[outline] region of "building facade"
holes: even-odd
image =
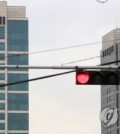
[[[28,19],[26,16],[26,8],[23,6],[9,6],[7,5],[7,1],[0,1],[0,65],[28,65]],[[20,84],[15,84],[8,86],[0,87],[0,134],[29,134],[29,100],[28,102],[29,96],[29,87],[28,83],[22,83]],[[28,69],[9,69],[1,68],[0,71],[0,85],[2,85],[6,83],[11,83],[28,79]]]
[[[105,110],[103,109],[108,108],[114,107],[117,108],[118,119],[117,121],[113,123],[113,117],[114,119],[117,118],[113,116],[114,114],[114,110],[112,111],[106,111],[106,116],[104,113],[104,120],[106,123],[106,127],[105,124],[104,126],[102,121],[101,126],[101,133],[104,134],[120,134],[120,101],[120,85],[102,85],[101,88],[101,110]],[[120,29],[115,29],[103,36],[102,41],[101,59],[101,64],[104,65],[120,65]],[[110,117],[112,118],[109,118]]]

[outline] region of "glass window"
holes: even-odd
[[[27,80],[28,80],[28,74],[8,74],[8,83],[13,83],[22,81]],[[28,90],[28,82],[24,82],[26,83],[16,84],[8,86],[8,90]],[[11,80],[11,78],[12,78],[12,79]]]
[[[4,54],[0,54],[0,60],[5,60],[5,55]]]
[[[8,113],[8,130],[28,130],[28,114],[26,113]]]
[[[4,123],[0,123],[0,130],[4,130],[5,128],[5,124]]]
[[[8,110],[28,110],[28,94],[21,94],[13,93],[9,93],[8,96]]]
[[[0,43],[0,50],[5,50],[5,43],[1,42]]]
[[[2,85],[5,85],[5,83],[0,83],[1,88],[0,86],[0,90],[5,90],[5,86],[1,86]]]
[[[0,27],[0,39],[5,39],[5,27]]]
[[[0,113],[0,120],[5,120],[5,113]]]
[[[8,57],[8,61],[7,59],[8,65],[28,65],[28,54],[9,54]],[[28,71],[28,69],[9,69],[7,70],[14,71]]]
[[[7,31],[8,35],[8,51],[28,51],[28,20],[8,20],[7,25],[8,23],[8,33]]]
[[[106,50],[104,50],[105,54],[106,57]]]
[[[8,57],[8,65],[28,65],[28,55],[27,54],[21,55],[23,54],[9,54]]]
[[[4,93],[0,93],[0,100],[4,100],[5,98],[5,94]]]
[[[103,52],[103,58],[104,56],[104,50]]]
[[[0,65],[6,65],[4,63],[0,63]],[[5,68],[0,68],[0,70],[5,70]]]
[[[4,103],[0,103],[0,110],[4,110],[5,108],[5,104]]]
[[[5,74],[1,73],[0,74],[0,80],[5,80]]]
[[[111,52],[114,52],[114,47],[112,46],[111,48]]]

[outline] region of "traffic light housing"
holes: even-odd
[[[91,71],[86,70],[85,72],[85,70],[77,69],[76,72],[76,84],[79,85],[118,85],[119,83],[119,71],[100,71],[102,70],[98,71],[94,71],[90,70]]]

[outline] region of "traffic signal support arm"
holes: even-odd
[[[0,65],[0,68],[9,68],[7,69],[11,68],[14,69],[12,68],[17,69],[118,69],[119,71],[120,66],[115,66],[111,65],[107,66],[33,66],[19,65]]]

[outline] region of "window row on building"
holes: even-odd
[[[110,54],[114,52],[114,47],[112,46],[108,48],[103,51],[103,57],[108,55],[112,55]]]

